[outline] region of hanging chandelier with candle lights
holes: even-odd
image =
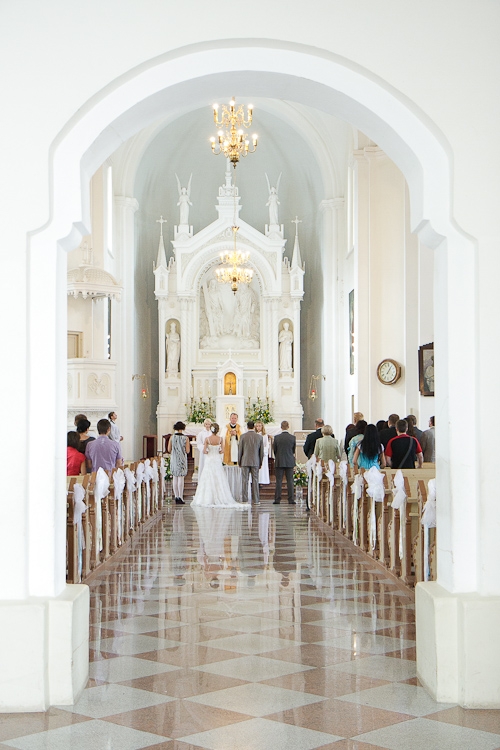
[[[221,252],[220,255],[222,266],[216,269],[217,280],[222,283],[230,283],[232,292],[236,293],[239,283],[250,284],[253,276],[253,270],[248,268],[243,268],[248,262],[250,253],[246,252],[242,252],[237,249],[236,238],[239,227],[234,225],[232,228],[234,240],[233,250],[229,251]]]
[[[219,104],[213,104],[214,122],[219,129],[217,138],[211,136],[210,140],[212,150],[215,155],[222,153],[228,158],[235,169],[241,157],[245,157],[249,154],[256,151],[258,138],[256,134],[252,134],[252,150],[250,144],[244,133],[243,128],[249,128],[252,122],[253,110],[253,105],[248,105],[246,120],[242,104],[236,109],[235,97],[229,102],[229,109],[223,104],[221,117],[219,121]]]

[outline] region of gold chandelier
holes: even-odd
[[[234,97],[229,104],[229,110],[224,104],[222,108],[222,116],[219,121],[219,105],[214,103],[213,107],[214,121],[217,127],[221,128],[218,132],[218,140],[214,137],[210,138],[211,146],[212,150],[215,155],[222,153],[230,160],[235,169],[240,157],[245,157],[250,153],[254,153],[257,147],[257,135],[253,133],[252,140],[253,147],[250,151],[250,144],[243,131],[242,127],[249,128],[252,122],[253,105],[248,105],[247,110],[247,119],[245,120],[243,107],[241,104],[237,110]]]
[[[232,229],[234,237],[234,246],[232,251],[226,251],[220,253],[221,262],[227,265],[216,269],[217,280],[222,283],[230,283],[232,292],[236,293],[239,283],[251,284],[254,270],[240,267],[247,264],[249,259],[249,252],[242,252],[237,250],[236,241],[236,237],[239,227],[234,225]]]

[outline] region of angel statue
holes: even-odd
[[[180,207],[180,218],[179,225],[189,225],[189,206],[193,206],[190,200],[191,183],[192,177],[192,173],[190,177],[187,188],[181,187],[180,181],[176,173],[177,185],[178,185],[179,201],[176,205]]]
[[[269,226],[275,225],[279,225],[278,208],[280,204],[278,198],[278,192],[282,173],[280,173],[277,183],[276,188],[271,187],[267,173],[265,173],[268,187],[269,194],[269,198],[267,204],[265,205],[269,207]]]

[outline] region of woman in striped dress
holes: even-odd
[[[180,421],[174,424],[174,434],[170,437],[167,450],[171,455],[171,461],[170,466],[173,477],[173,490],[176,504],[184,504],[183,498],[184,486],[184,478],[187,474],[188,463],[187,462],[187,455],[189,452],[189,438],[183,434],[186,425]]]

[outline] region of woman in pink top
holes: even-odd
[[[85,469],[82,473],[82,464],[85,465],[85,457],[78,448],[80,441],[79,433],[71,430],[67,435],[67,476],[73,476],[85,473]]]

